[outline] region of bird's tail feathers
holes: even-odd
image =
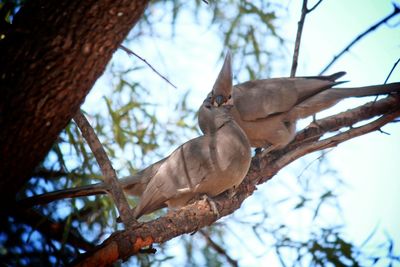
[[[286,115],[289,120],[296,120],[301,118],[305,118],[323,110],[327,109],[333,106],[342,100],[349,97],[361,97],[370,96],[393,93],[394,92],[400,92],[400,83],[390,83],[392,84],[378,85],[369,86],[354,88],[332,88],[319,93],[305,100],[297,105],[289,111]]]
[[[153,175],[146,175],[149,173],[145,172],[141,171],[142,172],[139,172],[135,175],[130,176],[119,179],[119,181],[122,187],[127,194],[133,196],[140,196],[144,191],[146,187],[152,176]]]
[[[59,190],[52,192],[42,194],[23,199],[18,201],[18,204],[25,207],[29,207],[37,205],[43,205],[60,199],[71,198],[86,196],[102,194],[106,194],[108,191],[108,186],[104,183],[98,183],[96,184],[88,185],[74,188]]]
[[[106,194],[109,190],[109,186],[104,183],[99,183],[95,184],[89,185],[79,187],[61,190],[34,196],[27,198],[19,200],[18,203],[19,205],[27,207],[31,207],[35,205],[41,205],[46,204],[59,199],[71,198],[94,195],[102,194]],[[119,179],[119,182],[124,190],[127,194],[132,195],[140,196],[144,191],[148,183],[158,170],[161,165],[168,158],[165,158],[151,165],[139,172],[135,175],[126,177]]]
[[[300,78],[313,79],[325,80],[334,82],[338,79],[346,75],[346,72],[342,71],[339,72],[329,75],[322,76],[324,75],[318,76],[300,76]],[[340,83],[342,83],[341,81]]]
[[[362,87],[348,88],[334,88],[329,90],[333,94],[337,94],[338,96],[349,97],[359,97],[370,96],[386,94],[397,92],[400,92],[400,82],[398,83],[394,83],[378,85],[366,86]]]
[[[168,157],[162,159],[157,162],[150,165],[144,169],[138,172],[134,175],[126,177],[119,179],[119,181],[124,189],[125,192],[129,195],[137,196],[141,196],[146,188],[150,180],[155,176],[159,169]]]

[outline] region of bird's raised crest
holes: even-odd
[[[231,58],[231,54],[229,50],[228,50],[222,67],[216,80],[212,90],[212,98],[213,96],[212,102],[217,102],[218,106],[223,104],[223,103],[227,102],[231,95],[232,89],[232,73]]]

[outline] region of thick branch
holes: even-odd
[[[74,116],[74,120],[80,129],[84,138],[87,142],[97,161],[104,177],[105,182],[110,186],[110,193],[115,203],[120,214],[122,220],[126,226],[132,222],[133,222],[134,218],[121,186],[118,181],[117,176],[107,155],[103,147],[93,129],[88,121],[81,111],[80,111]]]
[[[384,24],[392,18],[396,16],[396,15],[400,13],[400,9],[394,2],[393,4],[394,9],[393,12],[370,27],[365,31],[359,35],[348,45],[337,55],[334,57],[330,63],[326,65],[326,67],[320,72],[320,76],[321,75],[327,71],[343,54],[350,50],[350,48],[354,45],[364,37],[375,30],[380,26]]]
[[[0,42],[0,87],[1,91],[0,104],[0,193],[4,199],[13,200],[16,194],[30,177],[35,167],[42,161],[61,132],[77,111],[97,79],[103,72],[112,55],[143,13],[148,1],[144,0],[138,1],[87,0],[83,1],[38,0],[36,1],[24,1],[24,5],[15,16],[10,28]],[[1,201],[2,211],[10,207],[11,202]]]
[[[282,156],[276,163],[277,167],[281,169],[296,159],[301,157],[312,152],[336,146],[341,143],[345,141],[368,133],[374,131],[378,130],[384,125],[392,121],[400,116],[400,108],[393,112],[384,115],[380,118],[372,122],[362,126],[356,128],[352,128],[344,132],[329,138],[315,142],[308,142],[300,146],[296,149],[289,155]]]
[[[307,129],[299,133],[295,141],[283,151],[276,151],[261,160],[261,169],[253,164],[242,184],[238,187],[235,195],[232,198],[228,192],[214,199],[220,215],[225,216],[231,214],[241,206],[242,202],[256,190],[256,185],[263,183],[272,178],[280,169],[303,155],[315,151],[325,148],[331,144],[336,145],[361,134],[367,133],[378,129],[398,116],[400,107],[400,97],[389,97],[382,100],[362,106],[316,122],[321,127]],[[148,246],[154,243],[163,243],[177,236],[195,231],[213,223],[217,220],[207,201],[198,201],[176,211],[171,211],[165,216],[143,224],[138,228],[129,228],[124,231],[116,232],[94,251],[77,260],[76,265],[81,266],[101,262],[105,265],[110,264],[119,259],[126,259],[130,256],[139,252],[141,248]],[[369,118],[387,113],[383,117],[364,126],[357,128],[323,141],[315,141],[324,134]]]
[[[283,151],[295,149],[291,146],[298,146],[304,142],[312,142],[317,140],[321,137],[326,133],[336,131],[342,128],[346,127],[350,127],[360,121],[367,120],[376,116],[390,112],[396,110],[399,106],[399,96],[395,97],[389,97],[382,99],[378,101],[373,101],[365,104],[359,107],[327,117],[318,121],[310,127],[306,128],[303,130],[297,133],[295,140]],[[313,125],[318,126],[313,128]]]

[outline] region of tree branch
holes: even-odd
[[[289,155],[282,156],[276,163],[280,169],[287,165],[296,159],[301,157],[312,152],[333,147],[345,141],[365,134],[371,132],[378,130],[384,125],[392,121],[396,118],[400,116],[400,107],[398,109],[390,113],[384,115],[378,119],[372,122],[362,126],[355,128],[351,128],[345,132],[341,133],[329,138],[315,142],[308,142],[298,147]]]
[[[306,15],[314,10],[320,5],[323,0],[320,0],[310,9],[307,8],[307,1],[309,0],[303,0],[300,19],[298,23],[298,27],[296,37],[293,55],[290,77],[295,77],[298,64],[299,51],[300,47],[302,33],[305,21]]]
[[[376,130],[400,115],[400,97],[387,97],[387,98],[358,107],[328,118],[322,119],[316,122],[319,127],[310,127],[300,132],[293,143],[281,151],[275,151],[260,160],[259,168],[253,162],[245,179],[237,189],[233,197],[227,192],[214,199],[220,216],[225,216],[231,214],[241,206],[242,202],[256,190],[256,186],[269,180],[283,167],[307,153],[338,145],[343,142],[360,135]],[[168,212],[165,216],[149,222],[143,223],[139,228],[129,227],[123,231],[119,231],[114,233],[92,252],[84,255],[75,262],[75,266],[83,266],[101,262],[105,265],[110,264],[120,259],[125,260],[130,256],[139,252],[141,248],[148,246],[154,243],[162,243],[180,235],[197,231],[203,227],[214,223],[217,219],[207,201],[197,201],[178,210]],[[318,140],[324,133],[335,131],[340,128],[350,126],[357,122],[375,117],[386,113],[379,119],[365,125],[327,139],[319,141]]]
[[[215,251],[225,257],[228,262],[231,266],[237,267],[238,265],[237,261],[231,258],[226,251],[226,250],[212,240],[209,234],[202,230],[197,231],[205,238],[208,245],[212,247]]]
[[[308,9],[307,13],[309,13],[316,9],[322,2],[324,0],[319,0],[312,8]]]
[[[380,26],[384,24],[389,20],[395,16],[400,13],[400,9],[394,2],[393,5],[394,9],[393,12],[370,27],[365,31],[359,35],[347,46],[337,55],[333,58],[331,62],[327,64],[325,68],[321,71],[319,75],[321,75],[327,71],[336,61],[354,45],[364,37],[375,30]]]
[[[79,110],[74,117],[74,120],[80,129],[84,138],[85,138],[95,157],[99,165],[101,170],[104,177],[105,182],[110,186],[110,193],[113,199],[120,214],[120,216],[126,227],[127,226],[135,222],[132,212],[127,201],[112,165],[103,147],[93,129],[88,121],[84,115]]]
[[[318,127],[308,127],[303,130],[298,132],[294,140],[284,151],[295,149],[291,146],[295,145],[299,146],[300,143],[308,141],[312,142],[318,139],[328,132],[333,132],[345,127],[350,127],[358,122],[370,119],[376,116],[378,116],[399,108],[399,102],[398,97],[389,97],[382,99],[378,101],[373,101],[365,104],[361,106],[338,114],[327,117],[318,121],[313,124]]]
[[[302,32],[305,20],[306,15],[308,10],[307,9],[307,0],[303,0],[302,8],[301,13],[300,19],[298,23],[298,27],[296,37],[293,55],[292,65],[291,70],[290,77],[295,77],[298,63],[298,59]]]
[[[132,55],[136,57],[140,60],[142,61],[148,66],[160,77],[168,83],[175,88],[178,88],[173,84],[164,76],[160,73],[149,63],[143,58],[134,52],[130,49],[122,45],[121,45],[118,47],[125,51],[128,55]]]
[[[386,78],[384,82],[385,85],[388,81],[393,72],[399,63],[400,61],[400,57],[394,64],[392,68]]]

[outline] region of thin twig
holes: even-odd
[[[387,77],[384,82],[385,85],[387,83],[395,68],[396,68],[400,61],[400,57],[394,64]]]
[[[303,0],[300,19],[298,23],[298,27],[296,37],[293,56],[290,77],[295,77],[298,64],[299,51],[300,47],[302,33],[305,21],[306,15],[314,10],[321,4],[323,0],[320,0],[310,9],[307,8],[307,1],[309,0]]]
[[[306,15],[308,11],[307,8],[307,0],[303,0],[301,15],[300,19],[298,23],[298,27],[296,37],[294,50],[292,64],[291,70],[290,77],[295,77],[298,63],[298,59],[300,46],[301,38]]]
[[[233,266],[237,267],[238,265],[237,261],[231,258],[226,251],[226,250],[212,240],[210,236],[204,230],[200,230],[198,231],[206,240],[207,244],[211,246],[215,251],[223,256],[224,256],[231,266]]]
[[[154,72],[168,83],[175,88],[177,88],[174,84],[170,82],[167,78],[160,73],[149,63],[143,58],[134,52],[130,49],[122,45],[118,46],[123,50],[129,55],[132,55],[136,57],[140,60],[144,62],[147,66],[151,68],[153,71]]]
[[[309,13],[316,9],[322,2],[324,0],[319,0],[312,8],[308,9],[307,13]]]
[[[365,31],[359,35],[347,46],[337,55],[335,56],[334,57],[330,63],[326,65],[326,67],[320,72],[320,76],[321,75],[329,69],[336,61],[354,45],[364,37],[370,33],[375,30],[380,26],[384,24],[389,20],[395,16],[400,13],[400,8],[393,3],[394,8],[393,12],[370,27]]]
[[[298,181],[302,177],[306,170],[307,170],[317,161],[322,161],[324,157],[327,153],[331,152],[331,150],[330,150],[326,152],[324,151],[322,151],[321,155],[320,155],[316,158],[310,161],[302,170],[299,175],[298,174],[296,178]]]
[[[88,121],[81,111],[79,111],[74,115],[74,120],[80,129],[84,138],[85,138],[97,161],[104,177],[105,182],[110,186],[110,192],[113,199],[116,205],[123,223],[127,226],[135,222],[133,215],[125,196],[121,187],[118,181],[116,174],[108,157],[105,151],[96,134]]]

